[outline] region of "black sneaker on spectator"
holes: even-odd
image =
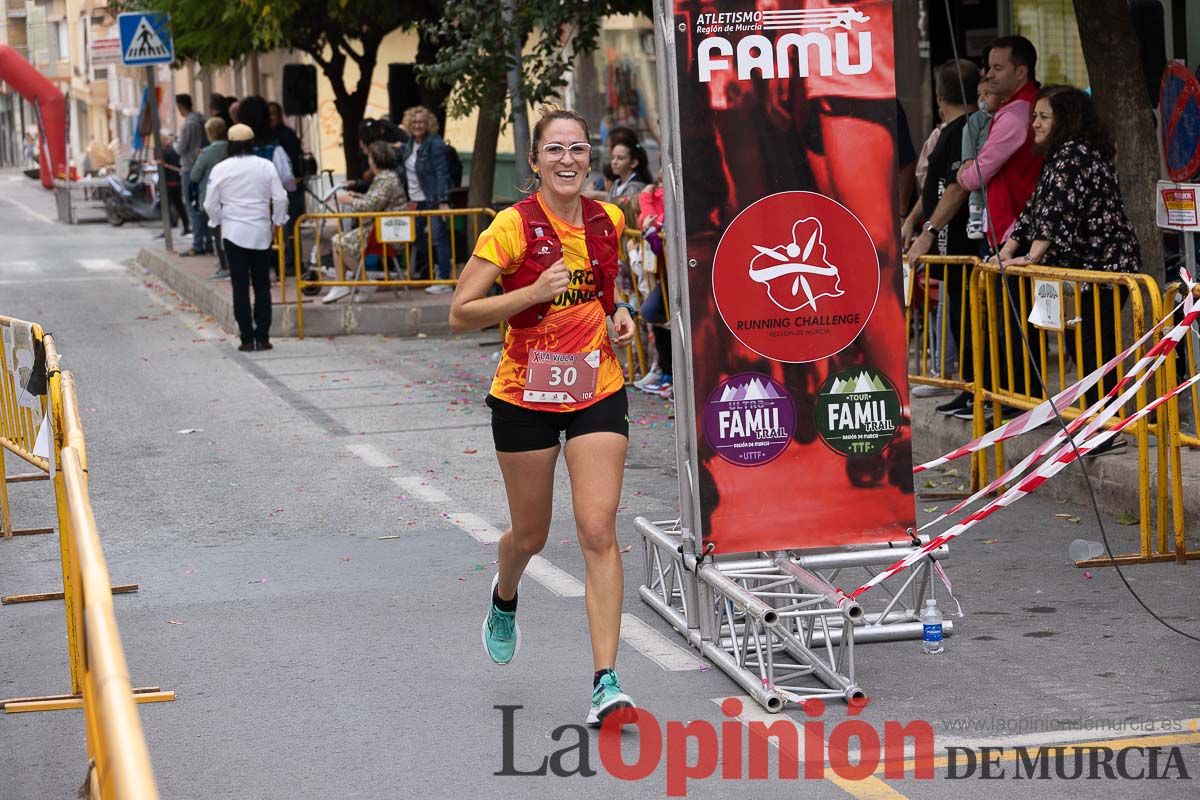
[[[960,392],[958,395],[948,402],[936,407],[936,412],[949,416],[954,416],[956,413],[965,409],[970,410],[973,400],[973,395],[967,392]]]
[[[1127,442],[1123,436],[1117,435],[1091,451],[1084,454],[1082,458],[1090,458],[1123,453],[1127,447]]]
[[[951,414],[952,417],[969,421],[974,420],[974,409],[972,403],[965,408]],[[985,423],[990,424],[993,418],[993,413],[990,405],[984,409],[984,419]]]

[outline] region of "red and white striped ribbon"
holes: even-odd
[[[952,507],[935,519],[923,524],[919,530],[924,531],[976,502],[1022,474],[1033,464],[1080,429],[1092,416],[1101,412],[1103,408],[1137,376],[1149,367],[1137,384],[1139,388],[1148,377],[1166,358],[1160,351],[1167,346],[1163,342],[1173,342],[1171,348],[1186,335],[1190,320],[1200,316],[1200,307],[1190,313],[1141,359],[1133,365],[1123,378],[1103,397],[1066,425],[1066,433],[1060,429],[1017,464],[975,493]],[[1115,413],[1124,403],[1118,402],[1111,405]]]
[[[1200,312],[1199,306],[1188,314],[1181,323],[1153,348],[1156,353],[1155,363],[1118,397],[1116,401],[1109,404],[1086,425],[1081,433],[1074,436],[1075,445],[1067,444],[1045,461],[1031,474],[989,503],[873,577],[846,597],[852,599],[925,557],[929,553],[950,541],[1002,508],[1009,506],[1031,493],[1075,460],[1099,447],[1126,428],[1143,419],[1162,405],[1200,381],[1200,373],[1196,374],[1111,428],[1096,433],[1119,409],[1133,397],[1153,372],[1160,366],[1176,347]]]
[[[1117,366],[1146,342],[1171,320],[1179,305],[1129,347],[1076,383],[1063,389],[1051,399],[1047,399],[1033,409],[989,432],[936,459],[914,467],[913,472],[917,474],[942,465],[959,458],[977,452],[998,442],[1005,441],[1039,427],[1047,422],[1056,418],[1058,409],[1070,406]],[[1139,365],[1144,366],[1153,356],[1149,353],[1134,366],[1127,377],[1132,375]]]

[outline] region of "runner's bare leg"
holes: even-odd
[[[498,545],[498,567],[500,578],[496,593],[503,599],[510,600],[516,593],[520,579],[530,559],[544,548],[548,536],[552,513],[554,471],[560,449],[558,445],[547,449],[523,452],[498,452],[497,456],[505,484],[512,526],[502,535]]]
[[[578,535],[586,566],[586,601],[595,670],[615,667],[620,631],[624,583],[623,565],[616,535],[616,514],[619,503],[628,439],[619,433],[597,432],[576,437],[566,443],[566,459],[572,483],[572,500]]]

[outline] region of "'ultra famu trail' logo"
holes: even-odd
[[[720,458],[739,466],[757,466],[768,463],[778,457],[788,447],[796,422],[794,405],[784,386],[767,375],[747,372],[732,376],[714,388],[702,412],[706,439]]]
[[[820,360],[841,351],[858,337],[873,313],[881,282],[878,257],[867,230],[853,213],[832,199],[814,192],[790,191],[764,197],[744,209],[728,226],[714,254],[712,285],[716,306],[726,326],[743,345],[768,359],[794,363]]]

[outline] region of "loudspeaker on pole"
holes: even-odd
[[[283,105],[284,113],[289,116],[301,116],[317,113],[317,73],[315,65],[303,64],[285,64],[283,71]]]

